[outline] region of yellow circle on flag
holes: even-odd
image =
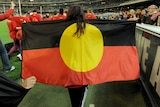
[[[63,60],[66,65],[71,69],[77,72],[86,72],[91,70],[95,68],[100,62],[102,58],[103,54],[103,48],[104,46],[103,41],[103,37],[101,32],[97,27],[90,24],[86,24],[86,28],[83,34],[79,37],[77,37],[77,35],[73,34],[76,32],[77,24],[75,23],[66,28],[62,35],[60,42],[60,53]]]

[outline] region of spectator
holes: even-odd
[[[53,16],[51,19],[52,20],[65,20],[66,18],[66,16],[62,7],[61,9],[60,7],[59,12],[58,14]]]
[[[139,9],[136,9],[136,18],[138,19],[137,22],[140,23],[141,23],[141,17],[142,19],[141,11],[143,10]]]
[[[51,20],[50,15],[49,13],[46,13],[43,19],[44,21]]]
[[[10,34],[10,36],[13,40],[13,46],[8,53],[9,57],[10,57],[12,53],[18,49],[21,54],[22,47],[21,49],[21,45],[22,35],[22,31],[21,29],[22,23],[30,22],[30,20],[28,16],[27,17],[27,12],[23,10],[22,11],[22,15],[20,16],[12,16],[8,18],[8,22],[7,22]],[[21,55],[18,55],[20,59],[21,61]]]
[[[153,14],[154,15],[158,13],[158,7],[155,5],[150,5],[149,7],[148,5],[147,11],[148,15],[147,13],[146,19],[144,23],[146,24],[157,25],[157,17],[155,18],[151,18]]]
[[[147,10],[145,9],[144,8],[141,12],[141,23],[145,23],[146,22]]]
[[[85,19],[96,19],[96,15],[90,10],[92,9],[88,9],[86,15],[85,14]]]
[[[151,20],[156,21],[156,25],[159,26],[160,26],[160,10],[158,9],[157,8],[157,12],[151,16]]]
[[[134,9],[130,9],[129,11],[130,17],[127,19],[133,21],[137,21],[139,18],[136,17],[136,14]]]
[[[38,21],[42,21],[42,17],[39,13],[38,14],[36,10],[32,10],[34,11],[30,14],[29,19],[30,17],[30,21],[37,22]]]

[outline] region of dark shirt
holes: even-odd
[[[145,17],[145,22],[143,23],[148,24],[154,25],[155,24],[157,20],[153,21],[152,19],[151,21],[151,15]]]

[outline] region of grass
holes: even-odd
[[[89,107],[90,104],[95,104],[95,107],[147,107],[145,100],[144,102],[144,97],[142,94],[140,86],[137,85],[137,81],[129,81],[127,82],[119,82],[107,83],[96,85],[90,86],[88,92],[87,97],[85,103],[85,107]],[[71,107],[68,92],[66,88],[57,86],[52,86],[45,84],[37,83],[28,93],[21,102],[18,107]],[[16,81],[20,79],[21,69],[21,61],[15,56],[19,53],[14,53],[10,59],[10,63],[16,67],[16,69],[15,70],[11,72],[5,73],[2,71],[2,63],[0,63],[0,68],[1,72],[10,78]],[[11,40],[8,33],[8,27],[7,29],[6,21],[2,21],[1,23],[0,21],[0,37],[2,41],[4,44],[12,42],[12,38]]]
[[[9,36],[9,33],[8,28],[6,23],[6,19],[5,21],[0,21],[0,38],[4,44],[11,42],[12,42],[12,40]]]

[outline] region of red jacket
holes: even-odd
[[[89,13],[85,15],[85,19],[96,19],[96,16],[94,14],[90,13]]]
[[[16,38],[16,32],[17,32],[14,27],[13,24],[14,26],[14,21],[8,20],[7,23],[9,31],[10,37],[11,38],[13,39]]]
[[[64,15],[59,15],[61,14],[57,15],[56,15],[51,18],[51,20],[65,20],[66,18],[66,16]]]
[[[42,21],[42,19],[41,15],[37,13],[38,14],[33,14],[29,16],[30,20],[31,21],[35,22],[40,21]]]

